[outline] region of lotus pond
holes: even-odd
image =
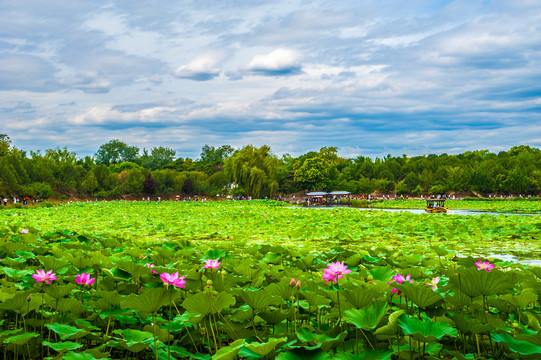
[[[504,216],[446,216],[347,209],[319,210],[286,208],[275,202],[218,202],[214,203],[136,202],[86,203],[36,209],[15,209],[0,211],[0,338],[4,359],[354,359],[539,359],[541,355],[541,268],[497,259],[497,253],[512,254],[520,258],[539,259],[541,223],[539,217]]]
[[[445,204],[449,209],[453,210],[457,209],[466,210],[506,213],[531,214],[541,214],[541,198],[524,199],[518,198],[510,200],[495,198],[497,199],[469,200],[447,200]],[[422,209],[426,208],[426,200],[421,200],[387,200],[370,203],[370,207],[377,208],[412,209]]]

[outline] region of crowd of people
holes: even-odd
[[[31,199],[28,197],[24,197],[22,200],[22,204],[25,206],[29,205],[30,202],[30,200],[32,205],[38,204],[40,200],[38,199]],[[9,201],[7,197],[5,197],[1,200],[1,204],[4,206],[7,206]],[[13,199],[13,204],[21,203],[21,199],[18,199],[20,198],[14,196]]]

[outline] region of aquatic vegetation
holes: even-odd
[[[538,257],[540,222],[532,217],[475,215],[468,224],[463,217],[356,211],[352,209],[314,210],[290,209],[264,203],[242,204],[145,204],[109,203],[2,213],[0,228],[0,347],[6,358],[97,359],[235,359],[398,359],[462,358],[534,359],[540,357],[541,268],[502,260],[491,254],[497,246],[519,246],[524,256]],[[42,210],[51,211],[45,219]]]

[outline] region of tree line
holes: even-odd
[[[142,149],[115,139],[100,146],[94,156],[79,157],[65,147],[28,153],[12,145],[9,136],[0,133],[0,197],[13,196],[45,199],[54,196],[103,197],[129,195],[182,194],[250,196],[260,198],[293,193],[305,190],[345,190],[357,194],[381,193],[403,195],[439,194],[453,192],[468,192],[484,194],[514,194],[533,195],[541,193],[541,150],[523,144],[495,154],[485,150],[468,151],[458,155],[434,154],[419,156],[388,156],[374,159],[362,156],[348,159],[339,157],[335,147],[326,147],[295,157],[286,154],[278,158],[268,146],[256,147],[248,145],[239,150],[227,145],[216,147],[205,144],[198,159],[177,157],[173,149],[162,147]]]

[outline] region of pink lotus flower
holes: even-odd
[[[491,264],[487,261],[483,261],[482,263],[479,259],[479,261],[474,263],[477,267],[478,272],[479,271],[483,269],[489,272],[491,272],[491,269],[495,268],[495,265]]]
[[[44,270],[36,270],[37,274],[33,274],[32,276],[38,283],[41,282],[46,282],[47,284],[51,284],[51,281],[56,280],[57,280],[56,273],[52,273],[53,270],[49,270],[46,274]]]
[[[335,281],[333,282],[337,283],[339,278],[343,278],[343,275],[347,274],[351,272],[351,270],[347,270],[347,266],[342,262],[336,261],[338,262],[328,264],[328,269],[323,269],[323,278],[325,282],[326,283],[330,281]]]
[[[396,275],[392,277],[393,280],[387,283],[390,284],[396,281],[398,284],[402,284],[403,282],[408,281],[413,284],[413,280],[410,279],[410,274],[408,274],[405,278],[403,275],[399,274]],[[396,288],[391,289],[392,293],[397,293],[397,295],[401,295],[401,291],[400,291]]]
[[[425,285],[430,286],[431,286],[434,291],[438,289],[437,285],[439,282],[440,278],[438,275],[436,278],[432,279],[430,283],[425,283]]]
[[[151,268],[151,273],[154,274],[158,274],[158,272],[152,269],[156,266],[155,265],[150,263],[146,263],[146,265],[150,270]]]
[[[161,274],[160,275],[160,279],[167,285],[165,286],[172,285],[179,288],[183,288],[186,286],[184,286],[187,282],[184,280],[186,276],[183,276],[179,278],[179,272],[177,271],[176,273],[170,274],[165,272]]]
[[[86,273],[81,273],[83,274],[77,274],[77,276],[75,280],[76,283],[82,285],[90,285],[95,282],[96,279],[94,278],[90,278],[90,274]]]
[[[290,286],[294,287],[296,285],[296,281],[293,277],[290,282]]]
[[[19,232],[22,233],[27,233],[30,231],[27,229],[23,229]]]
[[[206,259],[205,261],[205,265],[203,265],[203,268],[212,269],[218,269],[221,263],[220,261],[219,263],[219,259],[215,260],[210,259]]]

